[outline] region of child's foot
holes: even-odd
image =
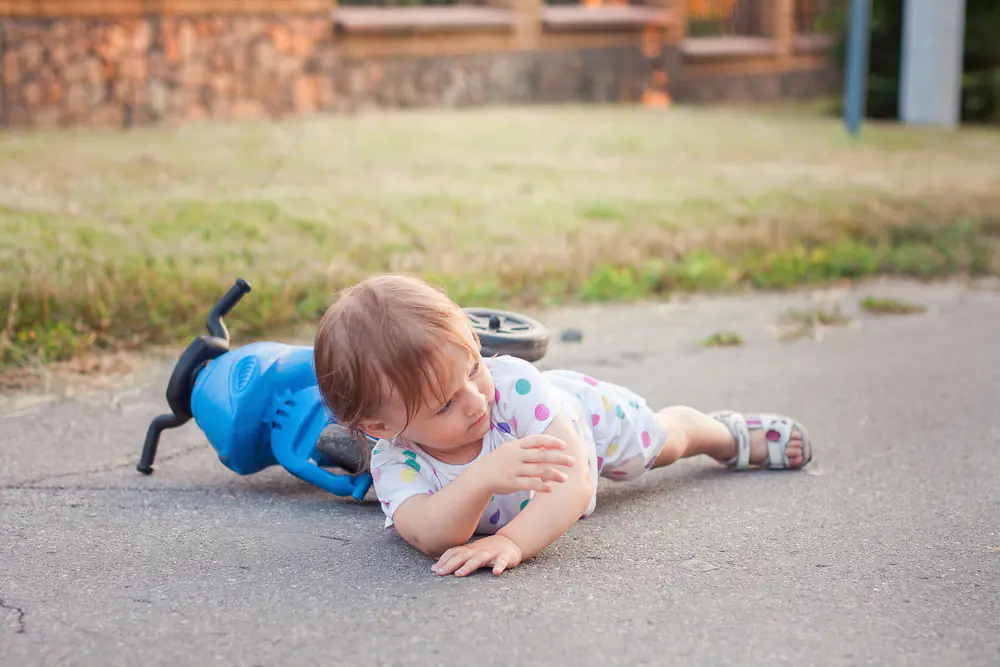
[[[811,440],[801,423],[784,416],[772,414],[745,414],[733,412],[721,412],[710,415],[728,427],[736,442],[733,458],[722,462],[738,470],[744,470],[751,466],[756,466],[775,469],[788,468],[801,468],[810,462],[812,458]]]

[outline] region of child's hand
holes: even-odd
[[[516,567],[521,561],[522,554],[520,548],[509,538],[499,535],[492,535],[468,544],[448,549],[431,569],[441,577],[454,572],[455,576],[465,576],[486,565],[493,565],[493,575],[499,575],[506,569]]]
[[[574,458],[557,450],[563,450],[566,446],[562,440],[546,435],[533,435],[514,441],[505,443],[475,464],[478,468],[477,473],[485,476],[485,481],[491,493],[500,494],[507,494],[522,490],[528,490],[545,493],[551,492],[550,482],[561,483],[567,479],[567,474],[557,469],[561,467],[572,467],[575,462]]]

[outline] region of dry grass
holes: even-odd
[[[783,330],[779,336],[779,340],[797,340],[803,338],[815,338],[819,329],[826,327],[845,326],[851,321],[843,312],[838,303],[831,306],[821,306],[805,309],[791,309],[783,313],[780,320]]]
[[[1000,134],[973,129],[956,134],[869,125],[860,140],[849,139],[836,119],[784,111],[695,108],[562,108],[390,113],[302,120],[270,125],[204,125],[116,132],[50,132],[0,135],[0,322],[4,361],[72,356],[93,345],[135,345],[150,340],[167,340],[200,326],[206,307],[240,275],[254,283],[255,291],[232,317],[248,333],[314,317],[337,286],[375,270],[417,272],[448,287],[462,303],[513,304],[572,298],[614,298],[650,292],[650,283],[628,271],[683,257],[687,287],[726,285],[735,275],[723,259],[753,247],[796,248],[795,244],[877,236],[888,227],[971,218],[996,227],[1000,199]],[[923,267],[923,259],[910,253],[904,260]]]

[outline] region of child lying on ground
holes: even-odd
[[[386,519],[410,545],[438,559],[432,569],[436,574],[464,576],[488,564],[496,575],[537,554],[595,509],[598,477],[631,481],[651,468],[670,465],[679,459],[704,454],[738,470],[750,467],[801,468],[813,458],[809,438],[801,424],[782,416],[724,412],[707,415],[689,407],[674,406],[655,412],[642,397],[623,387],[568,370],[540,371],[529,362],[507,356],[482,358],[478,340],[459,306],[439,291],[416,279],[392,275],[373,277],[344,291],[323,317],[315,339],[315,366],[323,398],[343,426],[378,439],[369,465]],[[469,543],[475,533],[489,535]]]

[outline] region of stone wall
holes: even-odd
[[[639,102],[649,78],[650,63],[638,47],[617,46],[567,51],[502,52],[428,57],[401,57],[377,60],[344,61],[342,78],[336,90],[341,107],[356,109],[370,106],[393,107],[453,106],[462,107],[496,104],[557,103],[573,101],[596,102]]]
[[[713,76],[681,80],[674,84],[671,90],[675,99],[682,102],[700,103],[755,102],[813,98],[831,95],[838,90],[841,84],[840,74],[836,69],[830,67],[821,69],[732,76]]]
[[[329,15],[308,16],[147,17],[118,21],[92,19],[10,20],[0,21],[0,51],[3,60],[0,75],[0,107],[4,124],[11,126],[125,126],[165,120],[191,120],[207,117],[229,118],[278,117],[332,106],[335,59]]]
[[[665,46],[652,58],[644,54],[639,37],[634,44],[517,51],[502,51],[436,56],[405,56],[341,59],[329,13],[300,15],[148,16],[125,20],[77,19],[0,19],[0,124],[7,127],[56,126],[118,127],[209,118],[238,120],[349,111],[373,107],[474,106],[478,105],[571,102],[639,102],[665,71],[669,94],[678,101],[769,100],[827,94],[838,85],[833,71],[808,71],[685,80],[677,46]]]

